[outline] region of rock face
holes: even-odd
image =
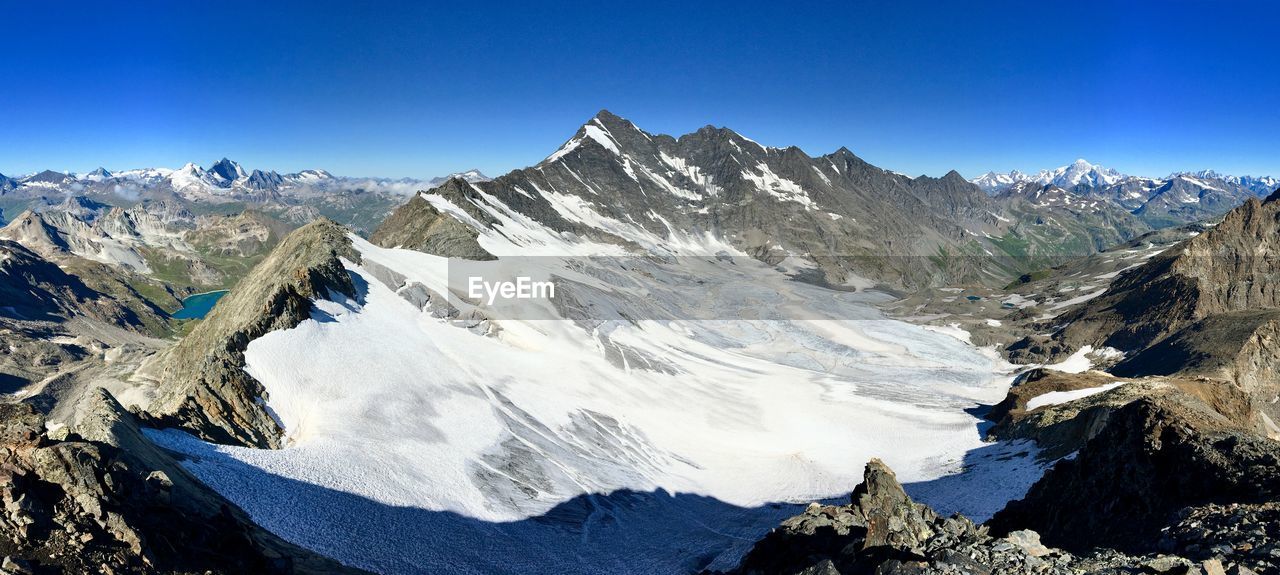
[[[370,237],[371,242],[384,247],[401,247],[444,257],[451,257],[472,260],[491,260],[496,258],[479,245],[477,230],[461,222],[453,216],[437,210],[422,194],[418,194],[394,212]],[[469,183],[456,178],[449,180],[432,192],[443,198],[462,195]],[[473,205],[468,202],[462,205]]]
[[[87,398],[81,408],[81,420],[70,434],[66,428],[46,433],[44,417],[25,404],[0,404],[0,498],[4,507],[0,517],[0,553],[4,553],[4,572],[75,573],[340,573],[353,571],[285,542],[255,526],[246,515],[202,485],[141,435],[135,419],[100,388]]]
[[[908,574],[917,575],[971,574],[991,575],[1076,574],[1198,573],[1201,564],[1223,565],[1216,555],[1199,563],[1178,555],[1133,556],[1105,549],[1081,556],[1043,544],[1037,531],[1017,530],[998,538],[961,516],[942,518],[926,506],[910,501],[890,470],[876,459],[867,464],[864,478],[847,506],[822,506],[814,502],[803,514],[789,518],[758,542],[733,572],[739,575],[798,575]],[[1271,559],[1241,558],[1226,561],[1234,569],[1247,565],[1261,566]],[[1176,536],[1189,537],[1192,531],[1178,531]],[[1184,548],[1175,542],[1167,546],[1180,550]]]
[[[1183,394],[1140,398],[1112,413],[1106,426],[1082,448],[1074,459],[1061,461],[1031,488],[1024,500],[1012,502],[988,523],[994,533],[1003,533],[1018,529],[1033,529],[1041,533],[1047,543],[1077,552],[1104,546],[1134,552],[1151,552],[1160,548],[1162,529],[1176,523],[1176,514],[1183,508],[1221,502],[1260,503],[1280,496],[1280,443],[1244,431],[1222,414]]]
[[[244,352],[250,341],[271,331],[291,328],[310,317],[314,298],[327,298],[331,294],[354,298],[359,295],[340,259],[359,262],[359,254],[353,250],[345,228],[329,220],[321,219],[297,230],[284,239],[271,254],[222,299],[204,320],[161,359],[161,394],[146,410],[152,423],[163,427],[180,427],[210,441],[259,447],[279,447],[281,430],[262,405],[263,386],[244,371]]]
[[[1072,238],[1066,245],[1069,255],[1082,256],[1092,251],[1105,249],[1151,231],[1152,227],[1136,217],[1122,206],[1108,201],[1101,201],[1087,193],[1076,193],[1052,184],[1025,182],[1005,190],[994,198],[1023,222],[1035,222],[1035,226],[1023,224],[1020,229],[1025,235],[1038,237],[1041,242]]]
[[[72,256],[108,265],[123,273],[130,273],[160,281],[179,290],[204,291],[211,288],[227,287],[241,277],[275,245],[293,226],[256,210],[248,210],[236,215],[195,215],[178,201],[152,201],[125,208],[99,203],[82,196],[73,196],[59,204],[39,207],[39,211],[28,210],[0,230],[0,237],[18,242],[42,256],[59,262]]]
[[[1277,369],[1280,352],[1280,309],[1231,311],[1210,316],[1196,322],[1117,364],[1111,371],[1120,376],[1144,375],[1161,376],[1177,374],[1231,381],[1252,396],[1258,406],[1273,420],[1280,420],[1280,410],[1274,402],[1280,392],[1280,374]]]

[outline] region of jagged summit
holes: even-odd
[[[488,182],[471,182],[485,194],[463,199],[457,207],[467,211],[503,214],[514,212],[559,233],[568,233],[581,240],[637,246],[660,251],[727,242],[747,253],[866,255],[923,255],[944,248],[957,251],[974,236],[997,235],[1003,223],[994,215],[1002,209],[957,174],[916,182],[863,162],[846,148],[822,157],[811,157],[798,147],[768,148],[728,128],[708,126],[678,137],[646,132],[629,121],[606,110],[591,118],[561,147],[531,169],[517,170]],[[823,264],[838,282],[851,272],[834,258]],[[523,244],[522,234],[509,235],[512,224],[497,230],[479,229],[481,235],[491,232]],[[920,262],[924,259],[901,258],[900,262]],[[723,248],[705,247],[711,254]]]
[[[98,168],[80,177],[92,181],[103,181],[112,178],[114,174],[102,167],[98,167]]]
[[[227,182],[233,182],[248,176],[245,171],[239,164],[224,157],[224,158],[213,164],[208,170],[209,173]]]
[[[276,190],[283,182],[283,178],[277,173],[273,171],[266,172],[256,169],[247,177],[246,186],[251,189],[260,190]]]

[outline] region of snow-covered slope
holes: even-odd
[[[894,467],[922,500],[982,518],[1025,490],[1041,469],[1032,459],[980,441],[977,419],[964,410],[999,400],[1008,388],[1002,362],[954,337],[884,318],[869,304],[881,295],[823,288],[791,279],[811,265],[789,257],[776,266],[761,263],[708,234],[663,235],[561,206],[580,221],[592,221],[644,250],[550,229],[489,197],[468,211],[442,196],[427,194],[436,209],[474,227],[480,245],[499,260],[465,263],[411,250],[376,246],[352,236],[361,261],[345,263],[361,293],[354,299],[319,301],[311,321],[251,341],[245,354],[248,372],[265,385],[268,406],[286,431],[287,448],[275,451],[208,445],[178,431],[154,432],[153,439],[194,456],[187,466],[273,532],[349,563],[380,572],[679,573],[730,566],[753,540],[796,509],[776,503],[845,496],[859,481],[865,461],[878,456]],[[487,306],[465,295],[465,276],[504,277],[514,273],[556,281],[557,295],[511,307]]]

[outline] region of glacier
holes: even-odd
[[[286,433],[286,449],[266,450],[208,444],[177,430],[150,430],[153,441],[188,456],[184,465],[273,533],[351,565],[382,573],[678,573],[731,567],[758,537],[809,501],[848,497],[869,458],[879,457],[896,470],[912,495],[944,512],[962,512],[980,521],[1026,490],[1044,469],[1030,444],[984,444],[974,408],[999,402],[1008,389],[1012,366],[953,335],[886,318],[874,306],[885,294],[833,289],[796,281],[783,267],[724,254],[725,246],[691,242],[685,253],[719,249],[719,256],[617,260],[582,257],[511,257],[520,251],[485,240],[500,260],[468,265],[529,269],[555,280],[572,303],[534,302],[541,316],[502,316],[453,298],[463,315],[443,318],[411,293],[459,294],[446,259],[416,251],[380,247],[352,235],[361,263],[345,262],[361,294],[318,301],[311,320],[250,342],[245,369],[267,389],[266,403]]]

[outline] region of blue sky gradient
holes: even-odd
[[[493,175],[540,161],[603,107],[651,131],[680,135],[707,124],[728,126],[766,145],[797,145],[814,156],[845,146],[874,164],[908,173],[940,175],[953,168],[970,178],[987,171],[1048,169],[1082,157],[1132,174],[1159,176],[1177,170],[1212,168],[1227,173],[1280,176],[1280,50],[1275,41],[1280,2],[1069,2],[712,2],[558,3],[222,2],[172,1],[162,2],[8,2],[0,42],[0,173],[19,174],[48,168],[75,171],[210,163],[224,155],[254,167],[290,171],[315,167],[346,175],[428,177],[475,167]]]

